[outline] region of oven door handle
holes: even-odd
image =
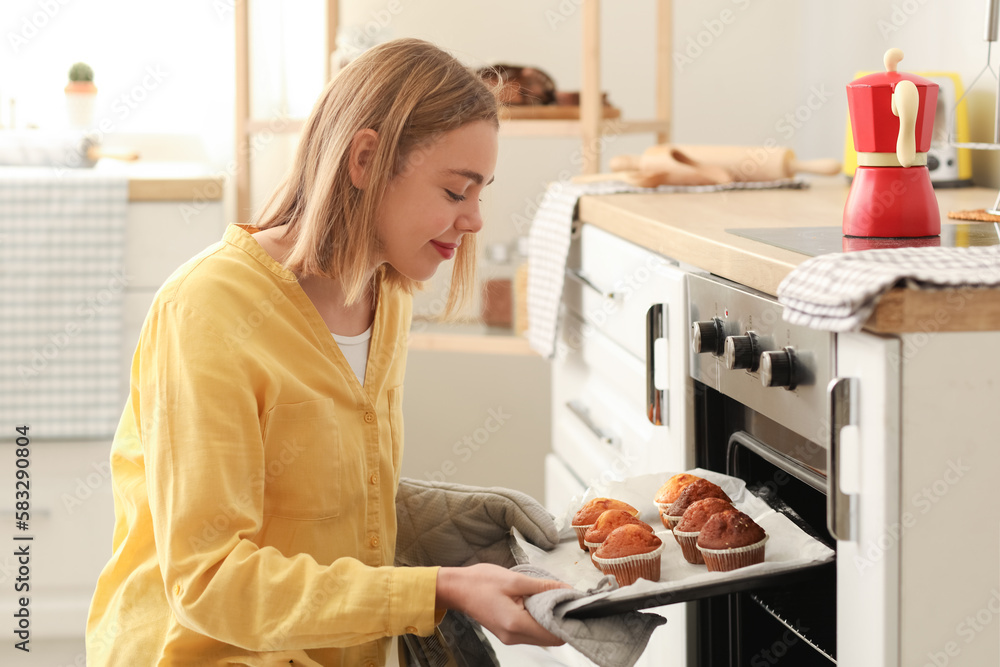
[[[848,541],[852,539],[851,506],[851,496],[842,492],[840,483],[842,431],[848,426],[854,424],[854,416],[853,403],[856,397],[856,380],[852,378],[834,378],[828,386],[830,435],[827,452],[827,526],[832,536],[839,540]]]
[[[590,410],[577,400],[571,400],[566,403],[566,407],[589,429],[598,440],[614,449],[618,451],[622,451],[622,444],[620,438],[610,433],[596,424],[590,414]]]

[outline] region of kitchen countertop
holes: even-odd
[[[92,169],[106,173],[125,173],[129,179],[129,202],[186,201],[194,203],[222,200],[225,180],[223,173],[210,171],[207,166],[199,163],[181,162],[145,162],[141,159],[134,162],[124,162],[108,159],[101,159]]]
[[[658,253],[774,296],[782,279],[809,256],[729,233],[725,230],[776,227],[840,227],[849,185],[839,176],[810,179],[810,187],[803,189],[742,190],[707,193],[661,194],[622,194],[582,197],[579,204],[579,219]],[[877,332],[892,333],[928,331],[1000,330],[1000,289],[956,290],[917,290],[897,288],[883,296],[865,328]],[[947,219],[947,211],[992,207],[997,191],[984,188],[936,189],[943,222],[960,222]]]

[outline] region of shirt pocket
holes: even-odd
[[[400,475],[400,470],[403,447],[403,414],[402,403],[403,387],[401,385],[388,390],[389,417],[392,454],[392,461],[395,479],[397,483]]]
[[[341,509],[341,441],[333,398],[325,398],[301,403],[277,405],[272,408],[266,419],[263,436],[265,453],[264,490],[264,515],[296,519],[325,519],[339,516]]]

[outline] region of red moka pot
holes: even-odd
[[[890,49],[884,56],[885,71],[860,77],[846,86],[854,144],[858,155],[858,164],[844,210],[843,235],[853,237],[909,238],[940,235],[940,212],[926,164],[932,136],[939,85],[925,78],[895,70],[903,55],[899,49]]]

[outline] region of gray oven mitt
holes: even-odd
[[[432,482],[402,478],[396,496],[397,534],[395,564],[399,566],[464,566],[479,563],[491,563],[510,568],[516,563],[511,550],[511,528],[515,527],[531,542],[544,549],[554,548],[558,540],[558,533],[551,516],[536,500],[518,491],[497,487],[484,488],[441,482]],[[433,635],[425,638],[407,634],[403,639],[406,649],[406,666],[411,667],[494,667],[500,663],[477,622],[465,615],[453,610],[448,613]]]
[[[514,526],[532,543],[546,550],[554,548],[558,541],[558,533],[551,515],[536,501],[524,493],[500,487],[479,487],[402,478],[396,496],[397,534],[395,564],[409,566],[462,566],[480,563],[491,563],[510,568],[516,563],[510,548],[510,530]]]
[[[601,667],[632,667],[643,653],[651,635],[656,628],[666,623],[666,619],[656,614],[635,611],[584,619],[566,618],[560,610],[562,603],[618,588],[614,577],[605,576],[592,590],[584,591],[571,588],[550,590],[525,598],[525,607],[535,620],[547,630],[565,641],[582,654]],[[557,579],[550,573],[533,565],[523,564],[511,569],[516,572],[544,579]]]

